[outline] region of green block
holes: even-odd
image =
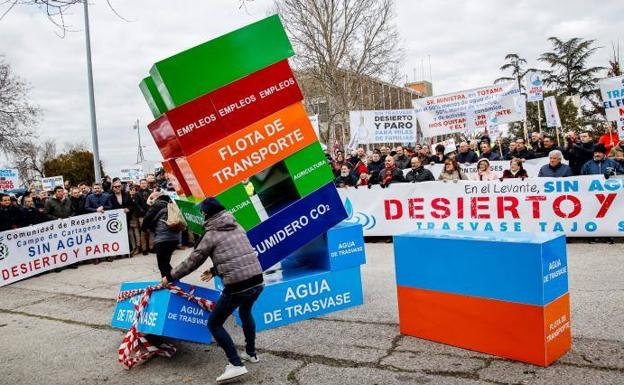
[[[301,198],[325,185],[334,179],[331,169],[327,162],[325,154],[318,141],[303,149],[285,159],[284,162],[288,170],[298,192]]]
[[[248,230],[260,223],[260,219],[243,185],[242,184],[238,184],[225,191],[215,197],[227,210],[231,212],[241,226],[246,230]]]
[[[151,69],[150,74],[167,108],[171,109],[237,80],[279,61],[295,55],[278,15],[274,15],[184,51],[154,64]]]
[[[153,114],[154,118],[157,118],[164,113],[167,112],[167,108],[162,98],[158,92],[158,90],[152,78],[148,76],[149,77],[144,78],[139,85],[139,87],[149,107]]]
[[[189,230],[196,234],[202,235],[205,231],[203,227],[204,217],[202,213],[197,205],[198,201],[195,197],[179,197],[176,201],[176,203],[185,219],[186,219]]]

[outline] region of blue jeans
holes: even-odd
[[[228,333],[223,326],[228,317],[238,308],[246,343],[246,353],[251,356],[256,356],[255,341],[256,333],[254,320],[251,311],[253,305],[263,290],[263,286],[259,286],[240,293],[230,294],[222,293],[209,317],[208,324],[209,330],[219,346],[224,350],[229,361],[232,365],[243,366],[233,341]]]

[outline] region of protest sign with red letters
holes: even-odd
[[[470,181],[446,182],[397,183],[383,189],[376,185],[369,189],[338,189],[349,216],[348,222],[363,224],[365,236],[389,236],[416,230],[454,230],[510,232],[553,232],[575,237],[624,236],[624,179],[616,177],[606,179],[601,175],[564,178],[547,178],[509,179],[486,182]]]
[[[129,249],[126,216],[122,209],[94,213],[56,220],[8,231],[0,232],[0,286],[4,286],[44,272],[86,260],[124,254],[129,254]]]

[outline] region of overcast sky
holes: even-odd
[[[621,17],[624,13],[624,0],[593,2],[574,0],[525,1],[467,0],[462,1],[396,0],[397,28],[406,51],[405,74],[409,79],[431,76],[435,95],[485,85],[502,75],[498,70],[506,53],[515,52],[528,59],[530,66],[539,66],[536,60],[540,53],[550,48],[546,40],[550,35],[565,39],[575,36],[597,40],[604,48],[595,55],[593,64],[606,66],[611,53],[611,42],[620,40],[624,54],[624,31],[621,27]],[[141,123],[146,158],[157,161],[160,156],[145,127],[152,118],[138,88],[138,83],[147,73],[152,63],[177,52],[264,17],[271,6],[273,0],[257,0],[248,4],[246,10],[238,9],[238,0],[187,0],[183,1],[139,0],[113,2],[115,8],[128,22],[117,17],[102,0],[94,0],[90,13],[100,152],[107,173],[114,175],[122,167],[131,165],[136,161],[137,139],[131,125],[138,118]],[[44,113],[38,127],[41,138],[55,138],[61,147],[69,142],[91,143],[82,14],[82,7],[78,5],[66,19],[75,30],[62,39],[55,34],[56,28],[35,8],[17,7],[0,22],[0,53],[16,72],[32,85],[32,100],[43,108]],[[429,75],[429,55],[432,69]]]

